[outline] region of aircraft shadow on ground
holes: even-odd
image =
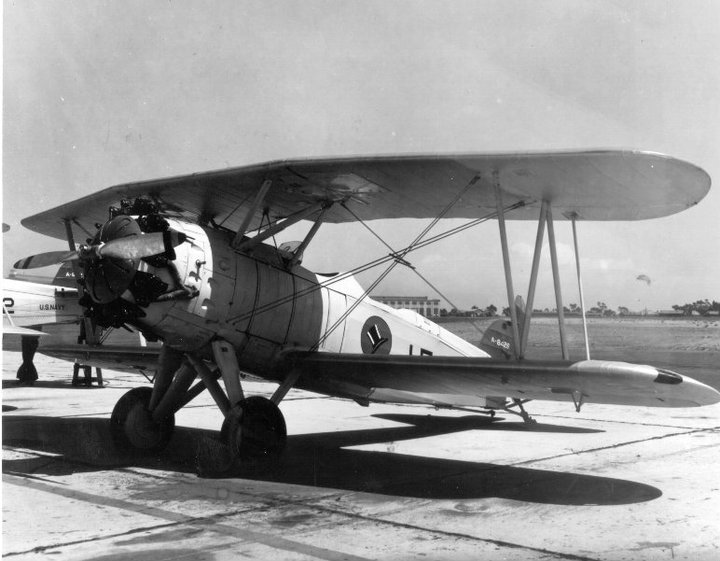
[[[596,432],[591,429],[538,424],[529,429],[521,422],[493,422],[482,416],[449,417],[418,415],[377,415],[382,418],[408,424],[395,427],[290,436],[283,460],[272,471],[243,468],[232,474],[232,478],[336,489],[393,496],[433,499],[477,499],[494,497],[527,502],[570,505],[609,505],[628,504],[653,500],[663,495],[660,490],[649,485],[621,479],[490,463],[482,463],[373,451],[354,450],[347,447],[376,443],[387,443],[473,430],[489,430],[565,433]],[[195,472],[197,451],[202,444],[217,437],[218,432],[178,427],[167,450],[155,456],[129,459],[118,454],[111,441],[107,420],[94,418],[57,418],[10,415],[3,418],[3,445],[41,452],[44,456],[3,460],[3,472],[31,477],[61,475],[131,466],[189,473]]]

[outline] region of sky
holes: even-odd
[[[20,219],[114,184],[288,158],[405,153],[497,152],[631,148],[665,153],[701,166],[715,179],[720,175],[720,3],[713,1],[390,1],[93,1],[3,3],[3,221],[12,227],[3,237],[3,276],[17,259],[37,252],[64,249],[64,243],[29,232],[20,225]],[[675,216],[648,221],[578,223],[580,254],[587,308],[603,300],[610,308],[661,309],[703,298],[720,300],[720,189],[715,186],[700,204]],[[457,308],[507,306],[497,223],[493,221],[407,257]],[[348,270],[388,252],[362,226],[324,224],[305,254],[304,266],[319,272]],[[508,229],[515,291],[526,293],[536,226],[530,223],[509,222]],[[579,303],[569,222],[556,224],[564,303]],[[399,266],[373,293],[437,296],[412,270]],[[369,225],[394,248],[404,247],[424,228],[426,220],[374,221]],[[546,248],[534,307],[555,307]],[[282,239],[301,238],[304,226],[284,232]],[[457,221],[441,221],[434,232],[456,226]],[[360,278],[367,287],[382,270]]]

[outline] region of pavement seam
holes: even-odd
[[[297,505],[313,510],[330,513],[346,518],[363,520],[375,523],[406,528],[436,534],[489,543],[498,546],[523,549],[572,560],[595,561],[593,558],[561,553],[534,547],[458,533],[428,528],[354,513],[313,504],[309,502],[278,498],[269,498],[245,492],[233,491],[235,493],[252,497],[271,505],[275,504]],[[720,430],[720,426],[691,429],[686,427],[645,423],[631,423],[624,421],[602,421],[643,426],[679,429],[687,429],[682,431],[645,438],[584,450],[570,452],[508,464],[510,466],[519,466],[559,458],[602,451],[671,437],[705,433],[713,433]],[[184,521],[173,522],[157,526],[157,528],[170,527],[185,524],[197,525],[210,523],[218,514],[202,517],[190,518]],[[167,478],[131,468],[119,468],[123,471],[145,477],[154,477],[167,480]],[[222,513],[224,518],[250,512],[258,512],[262,507],[255,507],[232,513]],[[311,502],[344,495],[343,493],[335,493],[322,497],[312,497]],[[238,528],[233,528],[224,524],[218,524],[226,530],[219,533],[226,534],[232,531],[237,532]],[[135,529],[117,535],[119,536],[140,532],[145,529]],[[112,536],[102,536],[83,541],[95,541],[105,539]],[[98,467],[96,464],[75,462],[76,464]],[[33,549],[26,552],[11,553],[6,556],[37,551]],[[25,474],[10,474],[19,477],[25,477]],[[100,469],[114,469],[111,465]],[[273,534],[259,534],[271,538]],[[56,486],[64,483],[52,481]],[[57,546],[42,546],[49,549]],[[557,416],[561,418],[578,418]],[[550,414],[545,417],[555,417]],[[73,545],[70,543],[62,545]]]
[[[679,432],[655,436],[623,442],[605,446],[564,453],[550,456],[511,463],[506,465],[513,466],[526,465],[565,457],[591,453],[623,447],[655,440],[660,440],[673,437],[687,435],[704,432],[716,432],[720,427],[709,427],[707,428],[695,429]]]
[[[436,529],[428,528],[422,526],[389,520],[384,518],[368,516],[315,504],[318,501],[331,499],[335,497],[342,497],[348,495],[344,493],[334,493],[321,497],[314,497],[308,501],[277,498],[272,498],[243,491],[231,490],[233,494],[251,497],[264,503],[268,506],[279,505],[286,505],[301,506],[313,510],[333,514],[347,518],[382,524],[451,537],[459,538],[471,541],[478,541],[504,547],[532,551],[574,561],[598,561],[598,559],[559,552],[505,541]],[[149,473],[151,477],[161,477]],[[251,510],[261,510],[256,508]]]
[[[102,502],[107,506],[130,510],[144,515],[173,520],[169,523],[138,529],[107,536],[96,537],[48,546],[42,546],[25,551],[6,553],[6,556],[35,552],[110,539],[151,529],[183,525],[206,525],[214,520],[264,510],[274,505],[289,505],[300,506],[316,511],[333,514],[341,517],[439,535],[490,544],[501,547],[531,551],[571,561],[599,561],[595,558],[586,557],[534,547],[516,543],[436,529],[364,515],[314,504],[315,501],[331,499],[344,494],[334,493],[321,497],[314,497],[309,501],[273,498],[232,489],[233,494],[251,497],[263,503],[263,507],[255,507],[222,513],[216,513],[203,517],[190,517],[154,507],[143,507],[126,500],[102,497]],[[96,503],[99,496],[74,489],[64,489],[59,492],[48,487],[61,484],[57,482],[36,481],[21,475],[11,474],[25,484],[38,490],[57,494],[78,500]],[[206,528],[210,531],[236,537],[239,532],[242,538],[274,547],[272,542],[278,541],[275,536],[251,530],[240,529],[226,524],[215,524]],[[169,478],[130,468],[122,468],[118,470],[147,478],[160,479],[166,482]],[[339,558],[360,560],[365,558],[342,554]],[[3,473],[3,480],[13,484],[22,485],[22,483],[8,480]],[[294,544],[303,544],[282,538],[278,539]],[[336,556],[319,556],[324,559],[336,559]],[[287,547],[279,549],[289,549],[298,553],[297,549]],[[336,552],[319,547],[326,552]],[[171,479],[182,479],[172,475]]]
[[[28,550],[4,553],[2,557],[7,557],[35,553],[42,553],[50,550],[106,540],[154,530],[178,526],[184,522],[171,522],[169,523],[135,528],[127,531],[84,539],[65,542],[61,542],[48,545],[38,546]]]
[[[2,473],[18,477],[23,478],[45,482],[60,485],[67,486],[68,484],[63,482],[57,481],[50,478],[46,478],[28,474],[15,471],[11,470],[7,470]],[[45,466],[53,462],[48,462]]]
[[[598,559],[559,552],[505,541],[436,529],[428,528],[422,526],[389,520],[384,518],[368,516],[315,504],[315,501],[331,499],[335,497],[347,496],[345,493],[334,493],[330,495],[321,497],[314,497],[308,501],[296,501],[288,499],[271,498],[251,493],[233,490],[233,494],[248,496],[266,503],[268,506],[279,505],[286,505],[301,506],[313,510],[332,514],[347,518],[376,523],[418,531],[463,539],[471,541],[478,541],[503,547],[532,551],[574,561],[598,561]],[[260,509],[250,509],[251,511]]]
[[[562,415],[538,414],[533,417],[552,418],[563,419],[580,420],[592,422],[602,422],[620,424],[626,424],[634,426],[642,426],[664,428],[686,429],[693,428],[688,426],[678,425],[674,425],[658,423],[651,423],[635,422],[611,419],[601,419],[593,418]],[[707,428],[715,428],[713,427],[704,427]]]
[[[573,561],[599,561],[599,559],[560,552],[499,540],[443,530],[428,528],[418,525],[394,521],[379,517],[368,516],[315,504],[312,502],[323,499],[313,498],[309,501],[296,501],[285,499],[259,497],[251,493],[235,491],[236,494],[250,496],[256,499],[287,505],[301,506],[314,510],[337,515],[348,518],[390,526],[397,527],[471,541],[481,542],[508,548],[531,551]]]
[[[3,474],[3,482],[26,487],[76,500],[115,508],[170,521],[175,524],[203,524],[209,531],[265,545],[274,549],[294,552],[329,561],[370,561],[365,558],[288,539],[280,536],[247,529],[243,529],[225,524],[215,524],[207,525],[214,519],[257,511],[257,508],[242,509],[231,513],[216,513],[203,517],[191,517],[155,507],[139,505],[127,500],[110,498],[74,489],[65,489],[53,484],[19,476]],[[87,542],[103,539],[108,536],[87,539]]]

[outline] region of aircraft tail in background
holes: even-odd
[[[512,327],[512,323],[509,319],[503,318],[499,318],[487,328],[479,344],[479,348],[488,353],[491,357],[497,359],[508,358],[514,358],[515,354],[514,348],[518,343],[513,340]],[[518,322],[518,331],[521,338],[525,321],[525,305],[521,296],[517,296],[515,300],[515,305]]]

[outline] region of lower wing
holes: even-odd
[[[426,403],[442,406],[476,406],[492,407],[499,397],[526,400],[573,401],[577,407],[585,403],[665,407],[692,407],[720,402],[720,392],[691,378],[669,371],[650,366],[603,360],[563,361],[502,360],[468,357],[413,356],[294,352],[284,354],[282,369],[296,369],[300,376],[296,385],[313,391],[367,401]]]
[[[104,345],[96,347],[81,344],[79,345],[71,345],[43,346],[37,351],[45,355],[90,366],[129,372],[143,372],[147,371],[154,372],[157,367],[159,355],[159,348],[150,347],[146,348]]]

